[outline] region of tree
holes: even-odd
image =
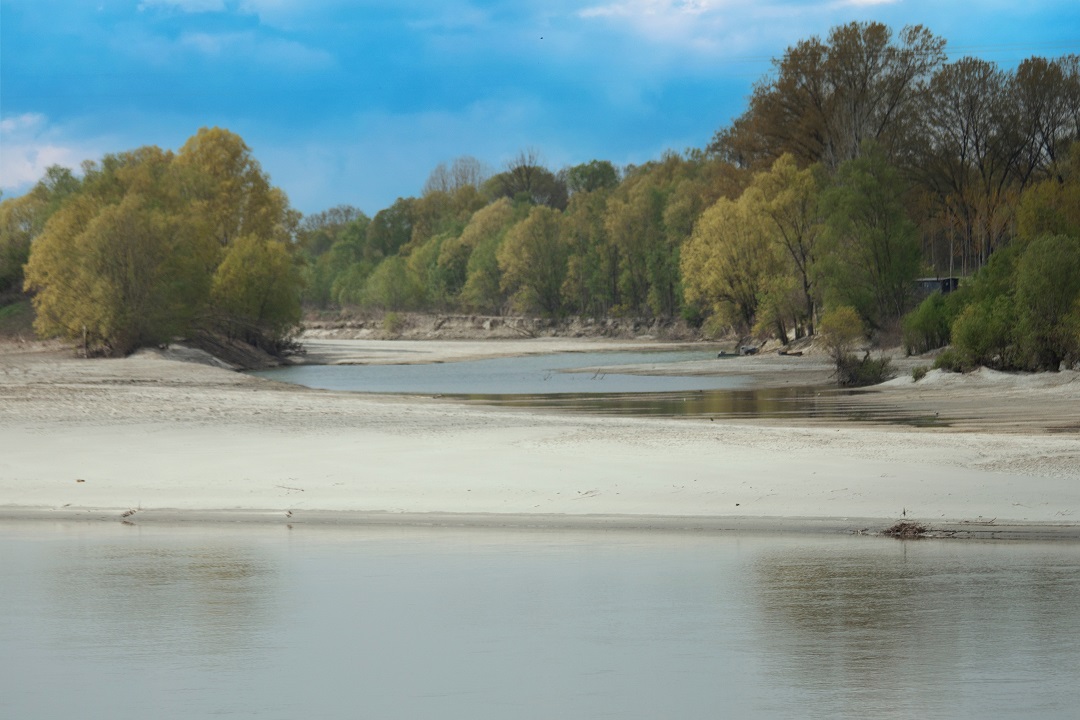
[[[1023,144],[1011,118],[1010,76],[991,63],[977,58],[963,58],[955,63],[943,66],[932,79],[922,119],[925,141],[916,146],[918,160],[915,174],[934,200],[950,234],[948,273],[953,274],[953,259],[959,249],[963,268],[981,266],[993,251],[1003,244],[1010,226],[1011,188]]]
[[[1025,250],[1017,265],[1016,278],[1016,305],[1018,317],[1017,331],[1026,366],[1031,369],[1057,371],[1063,361],[1071,365],[1080,361],[1080,238],[1061,235],[1047,235],[1034,240]]]
[[[440,192],[448,194],[453,194],[460,189],[467,187],[479,190],[492,174],[491,169],[482,162],[471,156],[465,155],[454,159],[448,167],[445,163],[439,163],[433,170],[424,184],[422,194],[426,196],[433,192]]]
[[[269,185],[239,137],[217,130],[199,132],[177,156],[152,146],[105,157],[98,163],[86,163],[80,187],[66,196],[32,245],[26,268],[25,288],[33,292],[38,333],[78,339],[108,354],[126,354],[137,347],[210,332],[236,333],[242,327],[245,339],[273,350],[298,320],[301,276],[290,252],[298,215],[288,207],[284,194]]]
[[[566,277],[568,252],[561,231],[561,216],[556,210],[542,206],[533,207],[526,219],[511,228],[497,253],[498,266],[502,274],[502,289],[511,293],[515,307],[524,312],[539,312],[549,316],[558,316],[562,310],[562,287]]]
[[[412,239],[415,210],[415,198],[398,198],[391,206],[376,213],[367,228],[367,241],[371,256],[375,259],[385,258],[395,254]]]
[[[1052,177],[1041,181],[1027,188],[1021,196],[1017,213],[1017,236],[1024,243],[1044,235],[1066,235],[1080,239],[1080,141],[1073,144],[1066,156],[1059,159],[1052,169]]]
[[[749,333],[755,325],[758,307],[769,279],[775,274],[777,262],[774,250],[756,219],[749,214],[746,202],[721,198],[702,215],[682,253],[681,264],[686,300],[712,310],[716,317],[714,323],[724,323],[744,334]]]
[[[820,162],[832,169],[859,155],[863,141],[876,140],[889,155],[905,147],[925,88],[934,70],[944,61],[944,41],[921,26],[904,27],[894,40],[893,31],[883,24],[854,22],[833,28],[825,42],[816,37],[799,42],[774,63],[775,77],[761,80],[754,89],[748,110],[728,129],[718,132],[710,148],[731,161],[754,167],[766,167],[783,154],[791,153],[802,166]]]
[[[823,261],[822,276],[834,304],[853,306],[868,324],[879,328],[899,322],[906,310],[920,262],[916,228],[906,213],[902,198],[902,181],[897,171],[888,162],[881,148],[874,143],[866,143],[861,157],[846,162],[838,169],[833,184],[822,193],[822,210],[826,220],[827,258]]]
[[[573,312],[596,315],[606,315],[619,300],[618,277],[618,253],[608,238],[604,220],[610,191],[602,189],[586,192],[577,192],[572,196],[563,220],[563,235],[569,255],[568,260],[567,276],[563,286],[563,294],[567,307]]]
[[[814,169],[799,170],[792,155],[785,154],[777,160],[769,171],[756,175],[747,191],[748,213],[764,222],[763,231],[779,249],[781,255],[789,260],[787,275],[792,278],[799,294],[801,307],[793,319],[797,326],[797,335],[813,333],[818,297],[816,264],[819,252],[819,242],[823,228],[819,211],[820,182]],[[782,309],[791,306],[785,301],[791,289],[790,284],[778,282],[774,286],[772,303],[778,318],[783,316]]]
[[[502,198],[475,213],[460,237],[460,242],[470,248],[465,270],[465,281],[460,294],[462,305],[471,309],[492,313],[499,313],[507,300],[501,285],[501,275],[497,255],[508,230],[528,213],[528,207],[516,205],[506,198]]]
[[[294,236],[300,216],[289,208],[287,198],[281,190],[270,185],[269,179],[251,153],[250,149],[237,134],[217,127],[200,129],[177,153],[175,165],[171,169],[175,176],[173,181],[192,219],[203,223],[204,231],[214,236],[223,247],[242,235],[252,235],[289,240]]]
[[[288,336],[299,320],[302,284],[299,268],[284,243],[272,238],[261,238],[256,235],[242,235],[230,245],[213,277],[211,297],[215,313],[220,314],[219,324],[228,334],[270,351],[278,351],[277,341]]]
[[[568,168],[565,172],[565,182],[568,190],[572,194],[592,192],[603,189],[611,189],[618,185],[619,179],[618,170],[607,160],[593,160],[591,161]]]
[[[491,198],[506,197],[512,200],[521,200],[537,205],[543,205],[560,210],[566,209],[568,199],[566,183],[545,167],[538,152],[532,148],[521,151],[507,163],[504,171],[492,177],[484,186]]]

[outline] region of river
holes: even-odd
[[[10,521],[0,526],[0,717],[167,720],[192,717],[441,719],[748,718],[1074,718],[1080,697],[1080,550],[1075,543],[910,541],[858,536],[309,526],[139,525]]]

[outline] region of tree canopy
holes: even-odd
[[[25,286],[33,291],[38,333],[79,339],[108,354],[125,354],[138,347],[204,332],[221,332],[274,350],[299,320],[301,273],[291,250],[299,214],[290,209],[282,191],[273,188],[243,141],[235,134],[217,128],[200,130],[176,155],[152,146],[110,156],[84,167],[84,179],[69,191],[32,243],[25,268]]]

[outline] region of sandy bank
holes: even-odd
[[[749,422],[593,417],[458,405],[442,401],[315,391],[272,383],[210,366],[147,353],[121,360],[77,360],[62,352],[0,348],[0,516],[89,517],[131,521],[217,519],[293,522],[511,523],[652,526],[669,523],[688,529],[780,529],[879,530],[903,516],[943,530],[1080,537],[1080,435],[1076,428],[1080,386],[1075,373],[1037,377],[929,377],[919,384],[897,383],[851,401],[892,402],[921,407],[957,421],[952,428],[908,428],[839,423]],[[353,356],[438,361],[503,354],[637,347],[641,344],[545,338],[488,343],[352,344],[337,349]],[[792,372],[818,373],[828,368],[813,359],[797,371],[783,369],[795,359],[748,359],[723,371],[754,372],[763,384],[790,381]]]

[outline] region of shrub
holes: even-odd
[[[929,370],[927,366],[920,365],[912,368],[912,376],[913,382],[917,382],[922,379],[926,376]]]
[[[902,319],[902,342],[907,355],[920,354],[948,345],[950,341],[950,327],[956,316],[952,306],[958,305],[956,302],[947,302],[947,298],[939,292],[935,292],[924,300],[917,308]]]
[[[974,368],[970,364],[965,363],[961,354],[954,348],[949,348],[942,352],[935,360],[933,367],[935,369],[941,369],[950,372],[966,372]]]
[[[395,312],[389,312],[384,316],[382,324],[383,329],[387,334],[395,336],[399,335],[404,327],[404,317]]]
[[[1080,295],[1080,240],[1062,235],[1040,237],[1030,244],[1018,262],[1016,274],[1016,301],[1017,337],[1021,364],[1029,369],[1057,371],[1064,360],[1071,365],[1080,355],[1080,337],[1076,332]]]
[[[847,354],[838,360],[836,375],[838,384],[842,387],[859,387],[881,383],[894,377],[890,359],[883,355],[873,359],[867,351],[862,359],[853,354]]]
[[[864,327],[861,319],[855,309],[849,306],[840,306],[827,312],[822,316],[818,329],[827,350],[832,358],[839,364],[841,359],[851,354],[856,345],[864,338]]]
[[[969,368],[980,365],[1002,369],[1014,367],[1016,352],[1014,334],[1016,312],[1012,296],[998,296],[967,306],[952,325],[952,332],[954,349],[962,366]]]

